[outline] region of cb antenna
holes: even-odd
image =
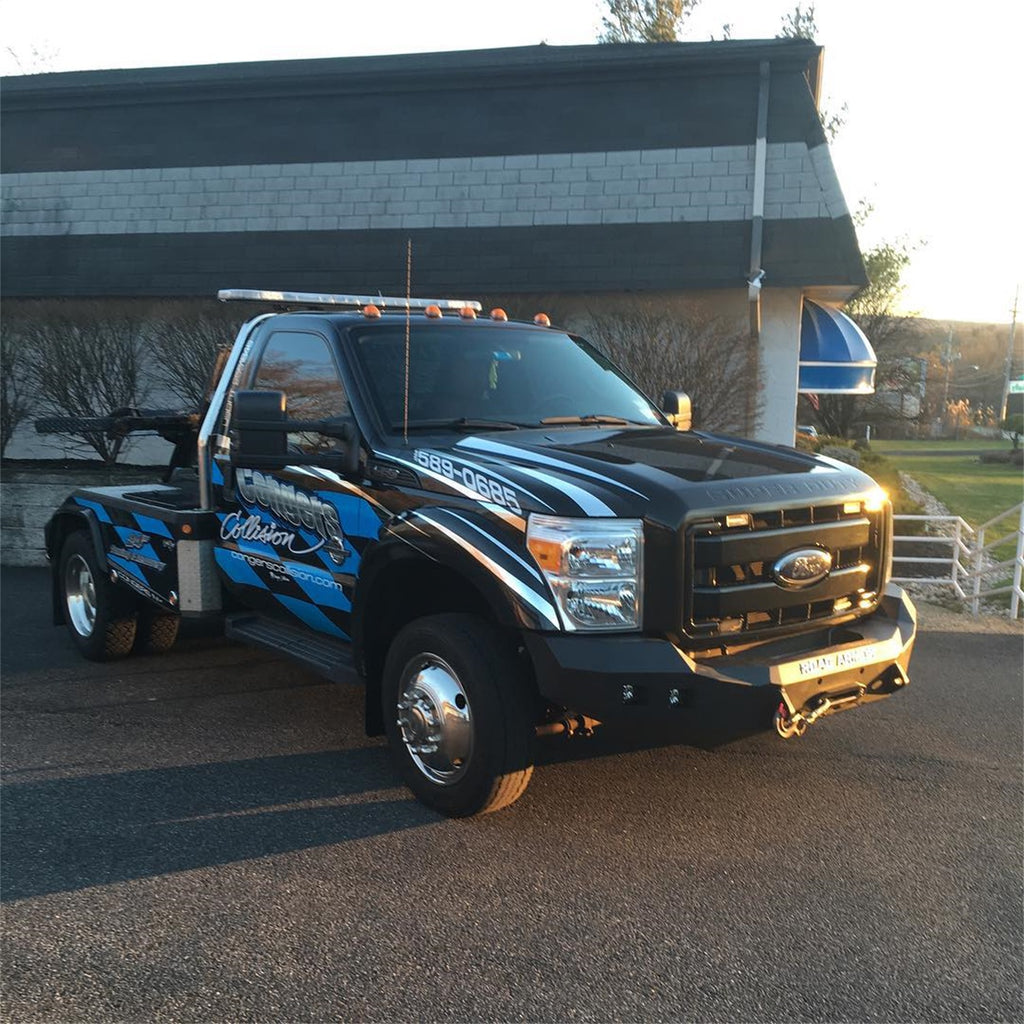
[[[404,388],[403,417],[403,437],[405,445],[408,445],[409,385],[410,381],[410,340],[411,318],[411,276],[412,254],[412,240],[408,237],[406,252],[406,308],[405,331]]]

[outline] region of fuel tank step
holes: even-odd
[[[225,634],[230,638],[274,652],[306,666],[332,681],[342,683],[356,683],[361,682],[353,662],[351,644],[318,635],[265,616],[245,612],[227,616],[225,623]]]

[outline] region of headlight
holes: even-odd
[[[643,530],[641,520],[611,519],[573,519],[531,514],[527,530],[527,546],[554,593],[566,630],[636,630],[642,622],[642,596]]]

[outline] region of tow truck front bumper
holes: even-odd
[[[908,666],[916,634],[916,610],[904,590],[890,583],[876,611],[864,619],[754,646],[734,654],[694,656],[667,639],[621,636],[523,633],[542,696],[553,704],[602,721],[650,716],[662,719],[682,711],[687,719],[714,719],[744,728],[770,728],[776,711],[799,732],[819,717],[890,696],[908,684]]]

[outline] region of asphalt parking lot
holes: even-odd
[[[604,734],[589,742],[546,741],[530,789],[513,808],[481,819],[449,822],[418,806],[399,785],[382,743],[361,735],[361,691],[334,686],[254,651],[196,635],[170,654],[102,666],[79,661],[63,631],[49,625],[46,574],[41,570],[4,570],[2,577],[2,767],[3,1020],[366,1021],[848,1020],[969,1021],[1022,1019],[1022,649],[1020,632],[923,630],[912,667],[912,687],[889,701],[825,721],[789,744],[765,734],[707,751],[659,737]]]

